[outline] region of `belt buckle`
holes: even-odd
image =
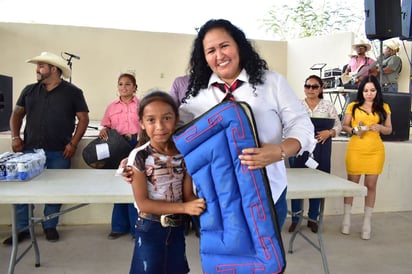
[[[125,134],[123,135],[124,137],[127,141],[131,141],[132,137],[132,135],[130,134]]]
[[[176,220],[172,218],[169,218],[169,216],[173,216],[173,214],[165,214],[160,216],[160,222],[163,227],[167,227],[171,226],[172,227],[176,227],[178,226],[178,222],[180,222],[180,220]]]
[[[167,217],[171,214],[164,214],[166,215],[161,215],[160,218],[160,222],[163,228],[164,227],[168,227],[170,226],[169,221],[170,219]]]

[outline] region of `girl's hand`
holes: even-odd
[[[206,204],[204,199],[203,198],[199,198],[189,202],[185,202],[185,213],[189,215],[195,215],[197,216],[203,213],[206,208]]]
[[[127,165],[127,157],[120,162],[120,163],[118,168],[116,172],[116,174],[122,176],[124,180],[125,181],[130,184],[132,183],[132,179],[134,172],[132,167],[128,166]]]

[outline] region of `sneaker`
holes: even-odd
[[[55,242],[58,241],[59,237],[59,235],[56,229],[57,228],[48,228],[44,229],[44,232],[46,236],[46,239],[51,242]]]
[[[25,240],[30,238],[30,234],[26,232],[22,231],[24,232],[19,232],[17,235],[17,242],[19,243]],[[4,240],[3,243],[5,245],[9,245],[10,247],[13,243],[13,241],[12,236],[10,236]]]
[[[109,233],[108,238],[112,240],[114,240],[122,236],[127,234],[129,232],[113,232],[113,231]]]

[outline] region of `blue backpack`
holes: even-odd
[[[177,147],[184,157],[189,173],[192,177],[199,197],[204,198],[207,204],[207,209],[200,217],[201,234],[200,239],[200,254],[203,273],[283,273],[286,265],[284,249],[270,188],[265,169],[249,170],[246,166],[241,164],[238,156],[244,148],[258,147],[259,143],[252,112],[248,104],[243,102],[224,101],[190,123],[178,129],[173,137]]]

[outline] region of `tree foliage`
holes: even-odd
[[[314,2],[313,0],[298,0],[296,1],[290,0],[288,4],[279,4],[275,5],[269,10],[266,18],[262,20],[267,32],[273,33],[276,39],[283,40],[307,37],[312,36],[317,36],[339,32],[351,31],[361,35],[364,31],[363,24],[364,19],[363,8],[363,4],[358,7],[354,7],[347,1],[339,1],[327,0]],[[362,1],[357,1],[362,3]]]

